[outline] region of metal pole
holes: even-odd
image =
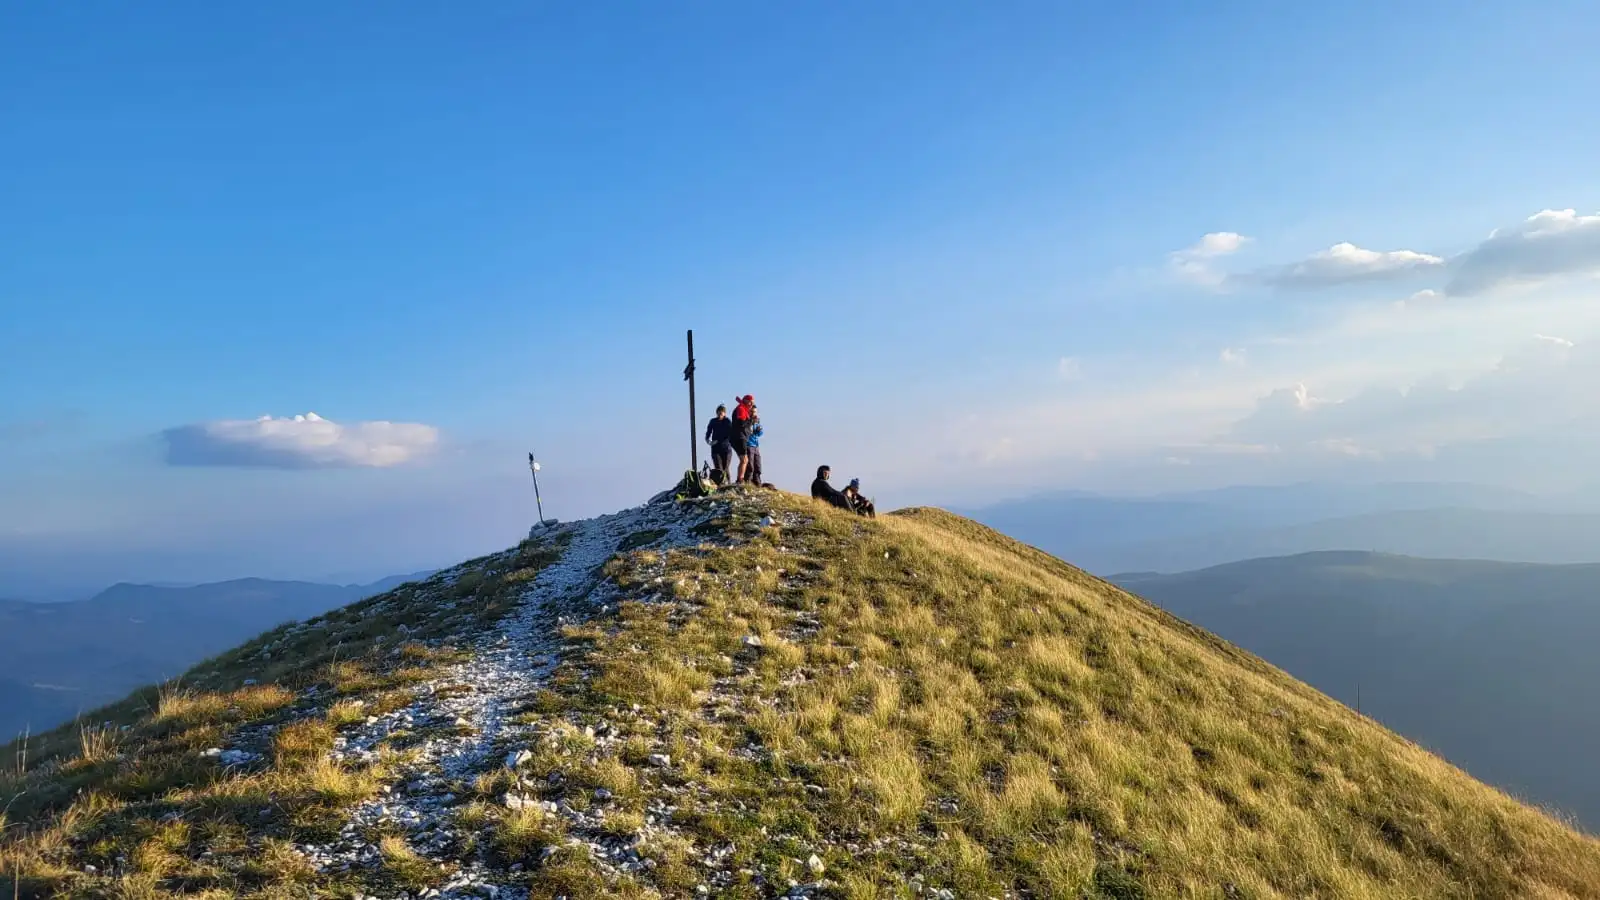
[[[545,519],[542,513],[542,502],[537,481],[537,473],[539,467],[534,455],[531,451],[529,454],[529,464],[532,475],[540,526],[544,524]]]
[[[689,382],[689,410],[691,429],[691,471],[698,475],[699,471],[698,458],[698,420],[695,403],[695,361],[693,347],[693,333],[691,328],[687,333],[687,343],[688,363],[684,371],[685,380]]]

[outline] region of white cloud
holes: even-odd
[[[1237,252],[1250,239],[1235,232],[1213,232],[1205,235],[1194,245],[1185,252],[1194,257],[1207,258],[1231,254]]]
[[[1564,275],[1600,274],[1600,215],[1579,216],[1573,209],[1557,210],[1546,209],[1507,229],[1498,229],[1476,247],[1451,261],[1452,277],[1446,288],[1447,294],[1464,296],[1478,294],[1505,286],[1533,283]]]
[[[1276,444],[1283,447],[1367,457],[1389,454],[1428,455],[1443,446],[1502,438],[1537,439],[1562,430],[1574,416],[1589,416],[1598,410],[1588,387],[1600,373],[1600,356],[1573,351],[1574,343],[1564,339],[1540,336],[1504,355],[1491,367],[1457,385],[1441,377],[1423,378],[1403,388],[1371,385],[1339,401],[1315,398],[1303,383],[1272,391],[1258,401],[1255,410],[1232,426],[1225,439]]]
[[[1449,281],[1443,289],[1422,289],[1411,295],[1409,302],[1482,294],[1508,287],[1535,284],[1563,276],[1600,276],[1600,215],[1580,215],[1573,209],[1545,209],[1510,227],[1497,229],[1474,248],[1449,259],[1430,253],[1406,249],[1377,251],[1343,241],[1299,261],[1232,276],[1214,269],[1213,260],[1237,252],[1249,239],[1232,232],[1209,233],[1193,246],[1168,254],[1169,267],[1186,282],[1215,288],[1253,284],[1292,290],[1306,290],[1403,279],[1430,272],[1448,273]]]
[[[1219,361],[1225,365],[1240,366],[1245,365],[1247,361],[1246,352],[1243,348],[1223,348],[1219,354]]]
[[[370,421],[343,425],[309,413],[281,418],[265,416],[252,420],[222,420],[181,426],[162,432],[167,446],[166,461],[171,465],[307,469],[361,467],[391,467],[418,460],[437,448],[439,430],[431,425]]]
[[[1344,457],[1374,459],[1381,458],[1383,454],[1377,450],[1365,447],[1352,438],[1326,438],[1313,441],[1308,444],[1308,448],[1314,451],[1326,453]]]
[[[1155,351],[1100,352],[1080,362],[1093,372],[1094,391],[1070,390],[1056,377],[1038,378],[995,411],[1014,441],[1003,461],[966,472],[973,485],[1010,485],[1020,493],[1044,483],[1143,489],[1152,484],[1206,486],[1229,483],[1322,478],[1352,472],[1381,477],[1554,485],[1599,483],[1589,462],[1600,450],[1600,371],[1600,310],[1593,284],[1556,279],[1517,294],[1515,302],[1459,301],[1446,288],[1463,257],[1420,242],[1398,242],[1417,257],[1377,255],[1369,270],[1416,262],[1420,283],[1379,281],[1327,291],[1340,302],[1307,304],[1229,302],[1206,325],[1217,363]],[[987,436],[986,428],[945,420],[934,422],[928,444],[974,450]],[[1233,241],[1211,239],[1172,256],[1175,265],[1197,261],[1226,266]],[[1588,220],[1544,215],[1521,230],[1584,232]],[[1261,278],[1286,269],[1272,266],[1210,280],[1219,287],[1265,286]],[[1161,464],[1169,457],[1190,461],[1186,466]],[[1247,347],[1240,365],[1229,357]]]
[[[1600,348],[1581,337],[1600,330],[1600,313],[1579,302],[1568,317],[1559,306],[1519,304],[1438,304],[1420,314],[1387,315],[1400,329],[1334,322],[1303,333],[1284,346],[1252,343],[1248,366],[1180,366],[1154,371],[1145,358],[1096,360],[1096,391],[1038,391],[984,417],[942,421],[922,442],[943,448],[937,464],[961,465],[965,486],[1025,494],[1049,484],[1139,491],[1343,477],[1476,481],[1559,489],[1594,479],[1588,461],[1600,452],[1600,397],[1590,386],[1600,382]],[[1531,336],[1545,323],[1549,332],[1573,335],[1573,347]],[[982,422],[1009,422],[1003,443]],[[1503,334],[1528,335],[1508,350]]]
[[[1344,241],[1295,262],[1242,274],[1227,274],[1214,268],[1214,260],[1235,253],[1250,239],[1233,232],[1212,232],[1190,247],[1168,254],[1168,265],[1182,280],[1214,289],[1252,284],[1291,290],[1307,290],[1404,279],[1431,272],[1448,274],[1448,283],[1441,289],[1427,289],[1414,292],[1407,302],[1414,303],[1450,296],[1469,296],[1571,276],[1600,276],[1600,214],[1582,216],[1573,209],[1543,210],[1512,226],[1495,230],[1474,248],[1450,258],[1411,249],[1370,250]]]
[[[1057,362],[1057,374],[1062,380],[1073,381],[1081,379],[1081,364],[1075,357],[1063,356]]]
[[[1215,259],[1236,253],[1252,239],[1234,232],[1213,232],[1205,235],[1194,245],[1169,254],[1169,264],[1178,277],[1191,283],[1209,286],[1220,286],[1228,280],[1226,275],[1213,269],[1210,263]]]
[[[1444,296],[1442,292],[1434,289],[1423,289],[1414,292],[1404,299],[1397,300],[1392,303],[1392,308],[1396,310],[1417,309],[1426,309],[1432,306]]]
[[[1258,400],[1254,412],[1233,426],[1228,439],[1240,440],[1251,445],[1263,443],[1280,444],[1286,435],[1293,436],[1302,431],[1305,423],[1311,419],[1313,411],[1326,402],[1313,397],[1305,384],[1299,383],[1289,387],[1278,388]]]
[[[1368,250],[1343,241],[1326,250],[1318,252],[1299,262],[1257,274],[1253,277],[1269,285],[1291,289],[1308,289],[1401,278],[1445,265],[1441,257],[1409,250],[1380,251]]]

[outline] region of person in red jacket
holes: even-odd
[[[755,423],[754,400],[752,394],[737,398],[737,405],[732,415],[733,424],[731,444],[739,460],[738,471],[733,483],[740,484],[745,482],[749,473],[749,445],[750,435]]]

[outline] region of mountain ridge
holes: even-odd
[[[0,676],[16,686],[0,693],[0,736],[8,738],[28,729],[39,731],[113,699],[142,684],[175,675],[209,655],[282,622],[310,617],[369,595],[391,590],[423,573],[386,577],[370,584],[346,586],[253,578],[171,588],[121,581],[83,600],[58,602],[0,601]],[[56,691],[35,687],[39,683],[57,686]]]
[[[1600,627],[1600,564],[1553,565],[1482,560],[1444,560],[1357,551],[1324,551],[1227,563],[1186,573],[1122,575],[1111,580],[1263,657],[1346,703],[1362,703],[1363,711],[1460,764],[1479,777],[1570,813],[1591,829],[1600,828],[1600,798],[1586,749],[1600,740],[1600,709],[1586,687],[1600,677],[1590,644]]]
[[[278,628],[198,666],[185,679],[96,713],[109,727],[42,736],[30,772],[6,775],[12,821],[0,860],[25,896],[139,895],[539,897],[1090,897],[1600,897],[1600,843],[1488,787],[1239,648],[1075,567],[950,513],[918,508],[866,520],[776,492],[733,490],[706,500],[658,504],[545,530],[527,542],[301,624]]]
[[[1561,565],[1600,562],[1600,514],[1579,511],[1499,510],[1459,507],[1390,510],[1322,518],[1260,523],[1241,520],[1239,512],[1195,505],[1182,508],[1125,504],[1119,501],[1106,504],[1103,514],[1086,507],[1029,506],[1021,517],[1002,511],[979,511],[978,518],[991,526],[1051,552],[1076,558],[1097,574],[1142,571],[1173,573],[1197,570],[1239,560],[1278,557],[1325,550],[1355,550],[1418,557],[1471,559]]]

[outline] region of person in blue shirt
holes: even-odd
[[[746,481],[756,486],[763,486],[762,473],[762,459],[759,445],[764,432],[764,428],[753,405],[750,413],[752,418],[747,444],[748,449]]]

